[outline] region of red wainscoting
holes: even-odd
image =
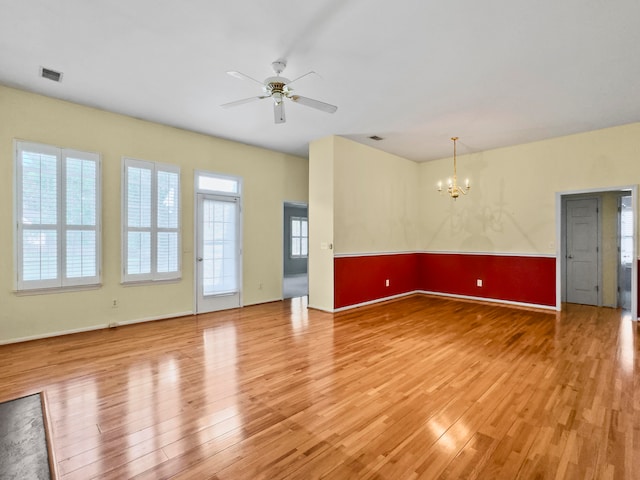
[[[420,290],[469,296],[547,306],[556,306],[556,261],[554,257],[542,257],[466,254],[448,254],[424,253],[419,255]],[[477,287],[477,279],[482,279],[483,287]]]
[[[340,308],[409,292],[416,290],[419,278],[418,265],[418,253],[408,253],[406,254],[374,255],[339,257],[334,258],[334,308]],[[389,288],[384,282],[389,278]]]
[[[555,306],[555,258],[502,255],[422,253],[408,253],[406,254],[374,255],[339,257],[334,258],[334,308],[345,307],[418,290],[524,303],[545,306]],[[483,280],[483,287],[477,287],[477,279]],[[389,279],[389,287],[385,286],[385,279]]]

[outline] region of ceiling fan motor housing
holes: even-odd
[[[268,93],[285,93],[289,90],[287,89],[286,88],[286,84],[280,81],[278,82],[271,82],[267,84],[266,88]]]

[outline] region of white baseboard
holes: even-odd
[[[552,306],[528,303],[481,297],[453,294],[439,292],[419,290],[412,291],[343,307],[331,310],[310,305],[307,307],[329,313],[335,313],[404,297],[416,294],[422,294],[455,298],[496,303],[531,308],[550,310],[555,311],[556,307]],[[194,315],[194,311],[178,312],[170,314],[115,322],[62,331],[5,340],[0,340],[0,345],[3,345],[59,336],[98,330],[107,328],[181,317],[186,316]],[[245,306],[281,301],[281,297],[276,299],[263,301],[252,304],[246,304]]]
[[[441,296],[462,299],[487,302],[531,308],[550,310],[556,311],[555,306],[537,304],[497,299],[484,297],[480,297],[446,293],[420,290],[413,293],[419,293],[428,295]]]
[[[342,311],[383,302],[411,295],[419,294],[448,297],[468,300],[489,302],[499,304],[509,305],[530,308],[550,310],[556,311],[556,307],[552,306],[505,300],[481,297],[463,295],[421,290],[416,290],[396,295],[382,298],[347,306],[335,309],[331,312],[327,310],[322,310],[331,313],[336,313]]]
[[[316,310],[328,313],[333,313],[337,310],[332,309],[328,309],[321,307],[316,306],[309,304],[308,303],[307,308]]]
[[[156,316],[118,322],[113,322],[108,325],[110,327],[115,327],[135,324],[161,320],[177,318],[181,317],[194,315],[194,312],[190,311],[188,312],[180,312],[166,315]]]
[[[0,345],[4,345],[29,341],[60,336],[86,332],[133,324],[181,317],[186,316],[193,315],[193,312],[179,312],[171,314],[153,317],[147,317],[138,319],[100,324],[92,326],[47,333],[43,334],[10,339],[4,340],[0,340]]]
[[[369,301],[347,306],[338,308],[333,310],[333,312],[339,312],[351,309],[383,302],[404,297],[412,295],[418,293],[423,293],[416,290],[395,295],[381,298]]]
[[[262,300],[257,302],[247,303],[243,305],[242,304],[239,308],[250,306],[259,305],[269,303],[284,301],[282,297],[278,298],[277,298]]]

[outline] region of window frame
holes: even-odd
[[[308,217],[298,216],[291,216],[290,219],[290,258],[293,259],[304,259],[308,258],[308,248],[309,244],[308,227]],[[307,226],[307,235],[302,235],[302,229],[300,229],[300,235],[294,235],[293,223],[299,220],[301,228],[303,220]],[[294,252],[293,243],[296,238],[301,240],[300,249],[301,253],[297,255],[292,252]],[[302,254],[302,241],[304,238],[306,240],[307,252],[306,254]]]
[[[15,291],[20,293],[36,292],[40,290],[53,291],[75,290],[79,288],[100,286],[102,278],[102,163],[100,153],[84,151],[35,142],[14,139],[14,255]],[[50,230],[56,232],[56,260],[57,274],[55,279],[37,280],[25,280],[23,264],[24,256],[24,232],[31,229],[23,220],[24,216],[23,165],[23,151],[55,156],[56,160],[56,224],[36,224],[39,230]],[[66,160],[70,158],[95,162],[95,225],[67,225],[67,164]],[[67,243],[68,231],[91,230],[95,232],[95,276],[67,277]]]
[[[121,284],[170,282],[182,280],[182,198],[181,171],[179,166],[165,163],[137,159],[129,157],[122,157],[121,172],[121,247],[122,254],[121,263]],[[128,170],[129,166],[151,170],[151,204],[150,215],[151,224],[149,228],[143,227],[128,227]],[[164,228],[158,227],[158,207],[157,203],[158,189],[158,174],[162,171],[177,174],[178,180],[178,191],[176,198],[178,203],[177,210],[177,228]],[[150,231],[150,273],[132,274],[127,272],[128,262],[128,231]],[[177,270],[169,272],[158,272],[157,254],[158,250],[157,234],[163,232],[177,232]]]

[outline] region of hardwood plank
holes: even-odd
[[[45,389],[59,478],[217,479],[361,478],[366,479],[543,478],[640,479],[640,363],[638,325],[617,310],[567,304],[559,314],[420,295],[334,314],[310,310],[298,299],[227,311],[0,346],[0,401]]]

